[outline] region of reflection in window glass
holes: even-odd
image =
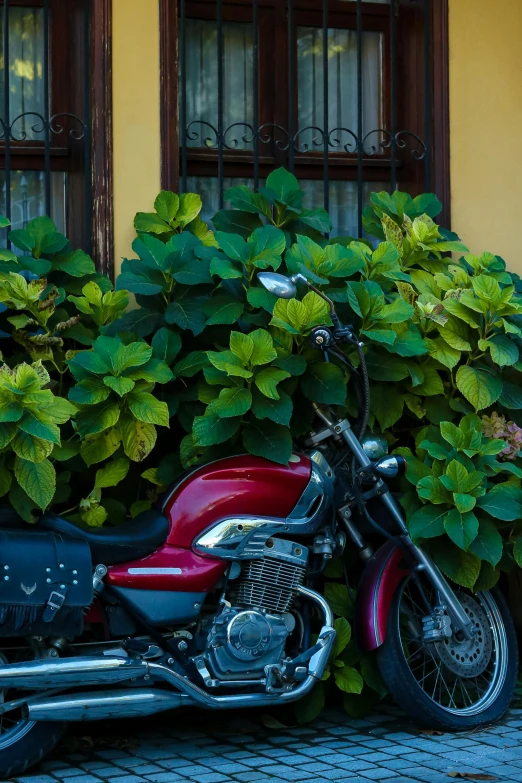
[[[45,215],[45,176],[43,171],[11,171],[11,217],[12,229],[21,229],[31,220],[37,217]],[[51,213],[59,231],[65,234],[66,218],[66,199],[67,175],[63,172],[51,172]],[[5,173],[0,170],[0,215],[5,213],[6,190]]]
[[[215,21],[187,20],[186,29],[186,43],[187,75],[186,83],[188,136],[186,145],[194,147],[217,146],[216,132],[207,123],[217,129],[218,121],[217,27]],[[225,143],[229,146],[240,149],[252,149],[252,144],[242,138],[246,133],[251,139],[251,132],[244,125],[253,123],[253,33],[251,24],[226,22],[223,26],[224,59],[223,78],[223,121],[225,130],[235,123],[239,123],[226,134]]]
[[[44,42],[43,21],[43,9],[39,8],[9,7],[9,83],[10,105],[10,121],[12,125],[12,134],[15,140],[43,140],[43,132],[42,121],[38,115],[43,115],[44,103],[43,57]],[[4,101],[4,73],[5,65],[3,53],[3,19],[0,15],[0,113],[3,109]]]
[[[347,130],[357,133],[357,31],[342,29],[328,29],[328,131],[330,135],[330,152],[356,152],[355,139]],[[321,134],[315,130],[324,126],[323,51],[323,34],[320,28],[298,27],[297,41],[298,47],[298,118],[300,131],[298,141],[300,151],[320,151],[323,147]],[[363,84],[363,134],[382,128],[382,32],[364,32],[362,40]]]

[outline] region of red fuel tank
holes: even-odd
[[[167,545],[189,549],[195,537],[213,523],[226,516],[239,515],[250,515],[276,517],[286,517],[291,513],[307,485],[311,475],[311,462],[304,454],[293,455],[288,466],[277,465],[264,459],[248,455],[228,458],[214,462],[196,470],[175,486],[165,502],[163,511],[171,523]]]

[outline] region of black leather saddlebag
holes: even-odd
[[[84,611],[93,601],[91,553],[88,544],[80,538],[65,538],[57,534],[36,531],[0,530],[0,637],[8,637],[32,635],[76,637],[82,633]]]

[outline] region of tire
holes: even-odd
[[[8,732],[0,736],[0,779],[5,780],[22,774],[30,768],[41,761],[53,750],[65,731],[66,723],[43,723],[31,721],[20,721],[12,733]]]
[[[51,752],[65,732],[66,724],[62,722],[38,722],[27,720],[23,707],[17,707],[0,715],[0,780],[5,780],[23,773],[41,761]],[[14,647],[8,646],[0,648],[0,669],[3,664],[18,663],[39,657],[38,651],[34,650],[30,645],[22,646],[16,641]],[[5,691],[0,691],[0,704],[6,702],[19,699],[22,695],[26,696],[31,695],[26,692],[10,689]]]
[[[518,649],[515,628],[505,600],[498,590],[474,594],[460,589],[456,593],[476,629],[473,641],[459,640],[454,637],[437,643],[425,644],[422,640],[422,615],[427,613],[419,605],[420,598],[413,582],[407,578],[397,589],[390,608],[385,643],[377,650],[377,661],[383,679],[394,700],[420,726],[445,731],[462,731],[498,721],[506,712],[513,696],[518,672]],[[426,592],[432,606],[435,602],[428,588]]]

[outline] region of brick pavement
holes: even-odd
[[[420,733],[393,707],[384,707],[381,711],[363,720],[351,719],[341,711],[327,710],[313,723],[302,727],[267,729],[260,714],[175,712],[153,719],[112,724],[77,726],[52,757],[31,773],[16,779],[17,783],[295,783],[368,783],[374,781],[396,783],[448,783],[453,778],[448,773],[488,774],[500,781],[522,782],[522,709],[513,709],[502,724],[466,734],[425,735]]]

